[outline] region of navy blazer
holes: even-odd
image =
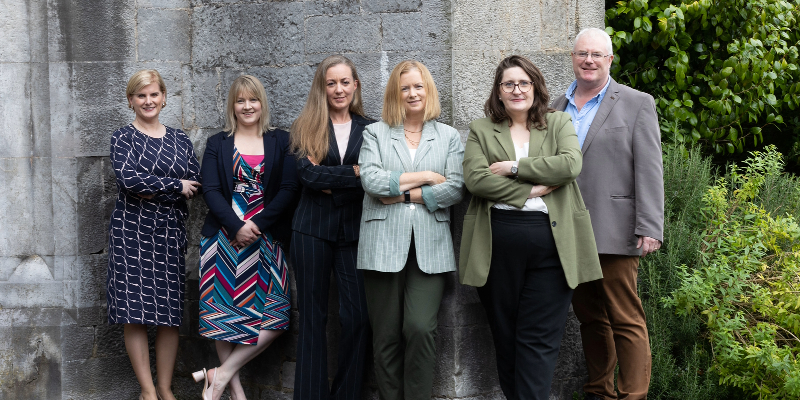
[[[264,209],[251,219],[263,233],[270,232],[276,240],[287,243],[290,236],[291,217],[299,186],[296,173],[295,158],[290,148],[288,131],[272,129],[263,134],[264,152],[264,167],[261,173],[261,179],[264,190]],[[223,131],[208,138],[202,162],[201,171],[203,178],[203,195],[209,210],[201,232],[204,237],[214,236],[223,225],[230,236],[234,236],[244,224],[232,208],[234,137]]]
[[[358,241],[364,193],[360,178],[355,175],[353,165],[357,165],[362,141],[362,134],[365,127],[376,121],[351,113],[352,124],[349,138],[343,161],[339,151],[332,123],[329,122],[329,150],[326,158],[317,165],[313,165],[306,156],[297,160],[297,169],[302,188],[300,199],[292,225],[293,230],[328,241],[337,241],[340,227],[343,231],[345,241]],[[323,189],[331,190],[331,194],[323,193]]]

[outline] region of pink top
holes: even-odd
[[[263,161],[264,157],[264,155],[247,155],[241,154],[242,157],[245,162],[249,165],[254,168]]]

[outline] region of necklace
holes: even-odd
[[[410,130],[404,128],[404,131],[411,133],[421,133],[422,131],[423,130],[418,131],[414,131]]]
[[[420,141],[415,141],[409,138],[410,137],[406,134],[404,134],[405,137],[411,145],[415,146],[419,145]],[[421,141],[421,138],[420,139]]]

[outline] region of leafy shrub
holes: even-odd
[[[664,139],[674,143],[699,143],[719,153],[740,153],[763,142],[766,133],[769,142],[781,143],[781,149],[793,158],[800,154],[800,119],[794,111],[800,104],[800,67],[797,23],[800,13],[799,0],[632,0],[620,1],[606,11],[606,31],[611,34],[616,56],[610,73],[619,81],[655,96]]]
[[[717,179],[716,184],[708,188],[702,196],[702,235],[696,260],[678,268],[679,286],[670,296],[663,299],[664,303],[689,321],[702,319],[711,347],[711,364],[721,384],[736,387],[761,399],[800,398],[800,366],[798,356],[800,349],[800,228],[792,215],[797,209],[800,187],[795,177],[782,175],[783,161],[774,146],[768,146],[765,152],[751,152],[743,170],[731,165],[726,177]]]
[[[661,299],[680,287],[681,277],[678,267],[683,264],[695,265],[698,260],[702,239],[703,224],[701,211],[703,194],[712,183],[715,175],[710,159],[702,156],[697,147],[685,152],[682,148],[666,145],[663,159],[665,188],[665,214],[664,245],[661,250],[641,259],[639,292],[646,314],[652,354],[652,373],[648,399],[710,400],[747,399],[746,395],[737,389],[718,385],[719,377],[712,368],[710,345],[703,338],[703,322],[697,315],[677,316],[674,310],[663,306]]]

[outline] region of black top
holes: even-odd
[[[264,210],[251,219],[263,233],[269,231],[275,239],[287,244],[290,237],[291,217],[299,186],[296,173],[295,158],[290,148],[288,132],[277,129],[271,129],[263,134],[264,152],[264,164],[261,174],[264,193]],[[209,210],[202,229],[201,234],[208,237],[213,236],[223,226],[230,235],[235,235],[244,224],[232,208],[234,138],[224,131],[216,134],[208,139],[202,162],[201,172],[203,177],[203,195]]]
[[[341,226],[346,241],[354,241],[358,240],[364,192],[360,178],[356,176],[352,165],[357,165],[362,141],[362,134],[365,127],[376,121],[351,113],[352,124],[349,138],[344,157],[340,155],[332,123],[329,122],[329,150],[326,158],[317,165],[313,165],[305,156],[297,160],[297,170],[302,188],[300,200],[294,216],[292,226],[293,230],[325,240],[336,241]],[[331,190],[331,194],[323,193],[323,189]]]

